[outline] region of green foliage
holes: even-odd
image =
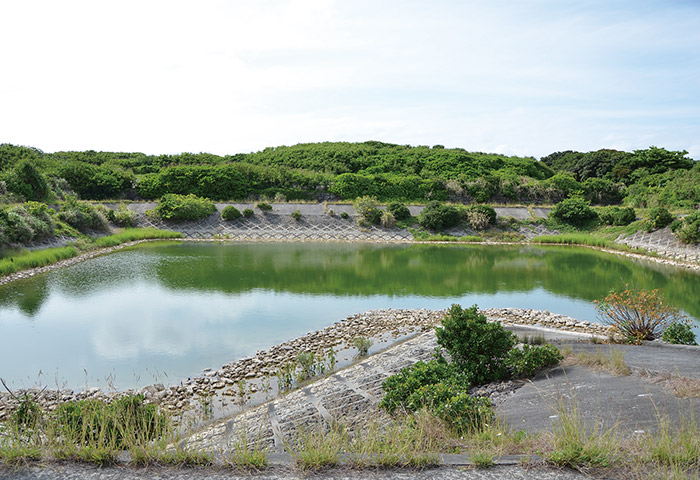
[[[453,227],[459,224],[460,218],[459,210],[452,206],[443,204],[437,201],[431,201],[426,206],[421,213],[419,217],[419,221],[420,225],[433,231],[437,231]]]
[[[167,417],[159,413],[155,405],[143,403],[143,395],[124,395],[110,404],[93,399],[78,401],[70,401],[59,404],[55,412],[56,422],[61,434],[74,444],[89,446],[109,446],[117,448],[125,448],[132,445],[146,443],[159,438],[166,433],[168,425]]]
[[[31,268],[40,267],[76,256],[80,252],[74,247],[60,247],[58,248],[53,248],[24,252],[18,255],[13,255],[6,258],[0,259],[0,275],[7,275],[22,270]]]
[[[392,214],[395,220],[400,221],[408,219],[411,215],[409,210],[407,206],[400,202],[390,202],[387,206],[387,211]]]
[[[193,195],[165,194],[161,199],[155,210],[162,219],[179,221],[186,220],[195,220],[204,218],[216,212],[216,207],[210,200]]]
[[[693,345],[697,345],[695,335],[691,328],[687,323],[677,321],[670,324],[663,332],[661,338],[665,342],[673,344]]]
[[[465,390],[449,384],[436,384],[420,388],[416,395],[420,395],[425,406],[431,405],[434,412],[438,417],[446,421],[457,434],[465,434],[482,430],[495,416],[489,399],[469,395]]]
[[[394,412],[397,408],[409,411],[416,411],[424,405],[421,395],[416,393],[423,387],[443,383],[454,385],[462,388],[466,391],[471,384],[471,377],[461,372],[454,365],[447,363],[442,357],[426,362],[420,361],[412,366],[402,369],[398,374],[388,377],[383,384],[385,395],[378,406],[390,413]]]
[[[43,414],[41,409],[33,396],[28,393],[25,393],[19,397],[19,404],[10,417],[10,424],[21,433],[27,430],[36,428]]]
[[[636,213],[634,209],[630,207],[608,207],[598,211],[598,216],[603,223],[608,225],[623,226],[629,225],[631,223],[636,220]]]
[[[341,219],[347,220],[349,218],[349,214],[346,212],[341,212],[339,216],[340,216]]]
[[[71,188],[80,195],[81,198],[95,200],[117,198],[132,188],[134,180],[134,175],[119,168],[115,168],[107,166],[100,166],[82,162],[76,161],[72,162],[60,163],[57,169],[57,173],[68,182]]]
[[[593,177],[585,180],[582,185],[583,192],[586,199],[595,204],[606,205],[618,203],[622,200],[623,197],[624,185],[614,183],[610,180],[603,178],[597,178]]]
[[[108,224],[106,216],[103,212],[104,208],[100,209],[87,202],[79,201],[73,196],[68,196],[65,202],[61,206],[57,217],[62,221],[82,232],[91,231],[104,231],[108,229]]]
[[[514,348],[509,351],[505,363],[513,371],[516,376],[520,376],[531,377],[545,367],[557,364],[563,357],[556,346],[548,345],[534,346],[525,344],[522,349]]]
[[[244,218],[250,218],[254,215],[254,211],[252,209],[248,208],[247,208],[242,211]]]
[[[376,225],[381,222],[382,215],[382,211],[378,209],[379,203],[375,197],[368,196],[364,196],[356,199],[353,205],[355,210],[359,214],[360,219],[370,224]]]
[[[508,374],[505,361],[506,356],[515,343],[516,336],[507,331],[498,323],[488,322],[486,316],[478,312],[476,304],[466,310],[455,304],[450,307],[441,327],[436,328],[437,343],[448,351],[453,362],[464,372],[470,375],[474,384],[482,384],[506,378]]]
[[[687,244],[695,244],[700,243],[700,211],[695,211],[681,220],[677,228],[674,232],[680,241]]]
[[[128,242],[139,240],[154,239],[182,238],[182,234],[179,232],[154,228],[128,228],[116,234],[99,237],[95,239],[92,245],[98,248],[112,247],[118,245]]]
[[[118,210],[107,209],[106,212],[107,219],[112,223],[120,227],[130,228],[135,225],[135,213],[127,208],[125,204],[120,204],[117,209]]]
[[[27,202],[27,203],[7,208],[0,209],[0,247],[11,245],[27,245],[35,241],[42,240],[51,237],[54,233],[55,223],[53,217],[53,211],[44,204],[36,202]]]
[[[256,205],[256,207],[259,209],[264,213],[272,211],[273,207],[269,203],[261,202]]]
[[[20,196],[26,200],[39,201],[44,201],[48,199],[50,192],[49,185],[45,176],[41,173],[33,162],[29,160],[24,160],[15,166],[6,178],[7,190]]]
[[[492,207],[485,205],[471,205],[464,209],[464,213],[470,225],[477,230],[483,230],[491,225],[495,224],[497,215],[495,211]]]
[[[627,339],[638,342],[645,340],[653,340],[659,337],[663,331],[673,322],[679,322],[686,323],[686,319],[679,309],[666,302],[662,293],[658,290],[635,290],[626,285],[623,291],[612,291],[601,300],[595,300],[595,307],[598,314],[605,324],[610,325]]]
[[[291,217],[296,221],[298,221],[302,218],[302,214],[299,209],[298,209],[291,213]]]
[[[235,220],[240,218],[241,214],[240,210],[238,210],[235,206],[231,205],[226,205],[228,206],[224,207],[221,213],[221,217],[225,220]]]
[[[548,214],[553,218],[555,218],[565,223],[568,223],[574,225],[581,225],[587,221],[591,220],[597,217],[596,213],[590,206],[589,202],[580,197],[572,197],[564,200],[555,205],[555,208]]]
[[[666,227],[673,221],[674,217],[666,208],[662,207],[655,207],[650,209],[645,219],[644,223],[644,227],[647,232]]]

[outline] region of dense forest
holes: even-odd
[[[684,152],[655,147],[629,152],[605,149],[586,153],[570,151],[552,153],[540,159],[473,152],[458,148],[396,145],[374,141],[359,143],[331,142],[267,148],[259,152],[221,156],[206,153],[169,155],[83,151],[45,153],[37,148],[0,144],[0,203],[16,203],[26,201],[56,202],[72,194],[83,200],[158,199],[167,193],[192,194],[220,201],[252,199],[285,200],[351,200],[364,195],[376,196],[381,201],[396,200],[414,202],[438,200],[455,202],[553,204],[573,195],[580,196],[597,205],[624,204],[635,207],[665,206],[676,209],[693,209],[700,204],[700,166]]]

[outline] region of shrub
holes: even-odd
[[[679,226],[675,231],[675,234],[681,242],[688,244],[695,244],[700,243],[700,211],[696,211],[682,219]]]
[[[217,211],[213,202],[209,199],[198,197],[193,194],[184,195],[174,194],[165,194],[161,199],[155,210],[162,219],[179,221],[182,220],[195,220],[205,218]]]
[[[471,205],[466,208],[467,212],[473,212],[478,213],[486,217],[489,225],[496,223],[497,214],[494,208],[490,206],[486,205]]]
[[[394,227],[396,222],[395,218],[392,213],[388,211],[383,211],[382,214],[381,219],[381,223],[382,227],[386,228],[390,228]]]
[[[630,289],[627,284],[622,292],[613,291],[601,300],[595,302],[595,307],[599,316],[604,322],[629,339],[634,341],[653,340],[659,337],[663,330],[674,321],[684,322],[685,318],[677,308],[665,302],[663,295],[659,290],[648,291]]]
[[[521,376],[530,377],[545,367],[557,364],[563,357],[556,347],[548,344],[540,346],[534,346],[525,344],[522,349],[514,348],[509,351],[505,364],[510,368],[516,376]]]
[[[0,209],[0,245],[5,244],[27,244],[34,241],[50,237],[54,234],[54,228],[53,211],[44,204],[36,202],[27,202],[27,203],[4,209]]]
[[[488,227],[490,223],[488,216],[481,212],[473,210],[467,210],[465,213],[467,220],[472,227],[477,230],[482,230]]]
[[[459,212],[455,207],[443,204],[437,201],[431,201],[426,206],[421,213],[419,219],[420,225],[431,230],[436,231],[456,226],[460,220],[460,216]]]
[[[256,207],[262,211],[264,213],[271,211],[273,207],[269,203],[261,202],[256,205]]]
[[[61,207],[57,217],[66,223],[82,232],[89,230],[95,230],[102,231],[107,230],[108,225],[106,217],[103,213],[90,203],[79,201],[73,196],[69,196]]]
[[[339,216],[341,216],[339,217],[343,219],[347,219],[349,218],[349,214],[346,212],[341,212]]]
[[[107,219],[114,224],[120,227],[133,227],[135,224],[135,213],[127,208],[125,204],[120,204],[117,210],[107,209],[106,212]]]
[[[43,201],[47,199],[50,193],[50,188],[45,176],[39,172],[33,161],[24,160],[15,167],[7,176],[7,190],[21,196],[26,200]]]
[[[370,224],[376,225],[380,223],[382,215],[382,211],[378,209],[378,203],[375,197],[364,196],[356,199],[353,205],[360,218],[359,220],[363,220]]]
[[[250,218],[254,215],[254,211],[252,209],[248,208],[247,208],[242,211],[244,218]]]
[[[422,387],[442,383],[458,386],[466,391],[471,386],[471,378],[461,372],[453,365],[446,362],[442,357],[426,362],[420,361],[412,366],[402,369],[398,374],[388,377],[383,384],[385,395],[378,406],[391,413],[399,407],[409,411],[414,411],[420,408],[423,404],[420,396],[414,396]]]
[[[400,221],[408,219],[411,216],[410,211],[407,206],[402,203],[398,202],[392,202],[387,205],[387,211],[391,213],[394,216],[395,220]]]
[[[616,206],[603,209],[599,212],[599,217],[603,223],[608,225],[623,226],[629,225],[631,223],[636,220],[636,214],[634,209],[630,207],[621,208]]]
[[[674,218],[666,208],[662,207],[655,207],[650,209],[645,220],[644,224],[644,228],[648,233],[656,229],[664,228],[672,222]]]
[[[674,344],[693,345],[697,345],[695,335],[691,328],[687,323],[681,322],[672,322],[663,332],[661,338],[664,342]]]
[[[291,213],[291,217],[296,221],[298,221],[302,218],[302,214],[299,209],[298,209]]]
[[[436,333],[438,344],[447,350],[455,364],[464,372],[470,375],[475,384],[482,384],[506,378],[508,373],[505,363],[505,358],[509,351],[515,344],[515,336],[503,328],[501,324],[488,322],[484,314],[479,313],[476,305],[467,309],[455,304],[450,307],[441,327],[436,327]]]
[[[235,206],[231,205],[227,205],[229,206],[224,207],[221,213],[221,217],[225,220],[235,220],[239,218],[240,218],[241,214],[240,210],[238,210]]]
[[[580,225],[597,217],[596,213],[590,206],[589,202],[580,197],[572,197],[563,200],[555,205],[554,209],[550,212],[550,216],[563,222],[575,225]]]

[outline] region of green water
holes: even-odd
[[[0,324],[5,347],[0,351],[0,375],[17,387],[44,384],[74,387],[112,383],[119,389],[155,382],[172,383],[197,374],[205,367],[213,368],[332,323],[348,315],[376,308],[446,308],[452,303],[490,307],[514,307],[543,309],[595,322],[592,300],[626,284],[645,289],[661,288],[669,300],[697,321],[700,317],[700,275],[673,267],[570,247],[337,244],[308,243],[230,244],[161,242],[134,247],[0,288]]]

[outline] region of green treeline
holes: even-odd
[[[452,200],[457,202],[556,203],[572,195],[582,195],[594,204],[627,204],[638,207],[664,206],[678,208],[691,208],[700,203],[700,167],[682,151],[670,151],[656,147],[630,152],[603,150],[585,153],[569,151],[553,153],[541,159],[472,152],[459,148],[407,146],[370,141],[360,143],[330,142],[268,148],[254,153],[221,156],[210,154],[153,155],[89,151],[45,153],[35,148],[0,144],[0,203],[15,203],[29,200],[45,202],[59,201],[69,193],[85,200],[138,199],[156,200],[169,193],[192,194],[220,201],[259,198],[282,200],[351,200],[364,195],[376,196],[381,201],[399,200],[406,201]]]

